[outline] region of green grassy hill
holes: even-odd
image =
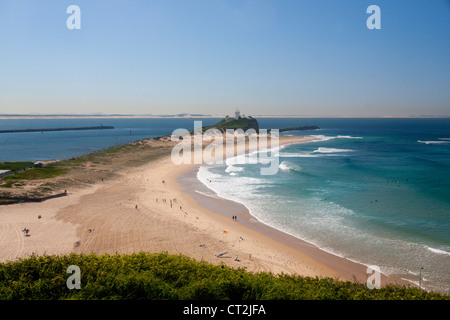
[[[204,130],[206,130],[214,128],[218,129],[223,132],[227,129],[231,129],[234,130],[238,129],[242,129],[245,131],[249,129],[255,129],[257,133],[259,129],[259,125],[257,120],[251,117],[239,117],[238,119],[232,118],[225,118],[220,121],[216,124],[212,126],[208,127],[205,127]]]
[[[363,284],[339,281],[328,278],[316,278],[286,275],[276,275],[264,272],[253,273],[220,265],[219,266],[204,262],[198,262],[185,256],[179,255],[138,253],[126,255],[76,255],[32,257],[14,262],[0,264],[0,299],[39,299],[81,299],[85,300],[112,299],[143,299],[158,300],[162,299],[191,300],[205,299],[224,300],[232,299],[239,300],[323,299],[340,300],[392,299],[411,300],[449,300],[448,296],[435,293],[429,293],[420,289],[389,285],[383,288],[370,290]],[[67,289],[66,281],[71,274],[65,273],[70,265],[77,265],[81,271],[81,289]]]

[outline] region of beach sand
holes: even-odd
[[[366,283],[366,267],[323,251],[315,246],[266,226],[252,218],[244,207],[230,201],[203,196],[193,190],[190,182],[198,165],[194,164],[175,165],[169,155],[136,167],[128,167],[116,173],[115,179],[99,180],[93,185],[68,191],[69,196],[48,200],[41,203],[28,203],[0,206],[0,263],[32,255],[60,255],[72,253],[122,254],[140,252],[167,252],[171,254],[180,254],[216,264],[225,264],[235,268],[243,268],[255,272],[262,271],[334,278],[342,280],[357,280]],[[306,138],[287,136],[280,136],[280,144],[304,142]],[[22,231],[25,227],[31,231],[28,237]],[[230,217],[235,214],[239,215],[237,222]],[[221,258],[216,256],[226,252]]]

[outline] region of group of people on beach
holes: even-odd
[[[175,197],[172,201],[172,199],[169,199],[171,204],[174,203],[178,202],[177,201],[177,200]],[[168,200],[164,198],[160,199],[162,200],[162,203],[166,203],[167,201]],[[158,204],[158,198],[155,199]]]
[[[175,198],[173,199],[169,199],[171,209],[172,208],[174,208],[172,207],[176,204],[174,203],[177,203],[177,199]],[[163,198],[161,202],[163,203],[167,203],[167,199]],[[157,203],[159,202],[157,197],[156,199],[155,199]],[[179,206],[179,209],[182,210],[182,206]]]
[[[174,199],[169,199],[170,204],[171,208],[172,208],[175,203],[177,203],[177,199],[176,198]],[[156,198],[155,200],[158,204],[160,199],[161,201],[163,203],[167,203],[167,199],[163,198],[161,199]],[[232,218],[235,222],[238,218],[237,215],[233,215]],[[240,260],[237,255],[234,260],[237,262],[240,262]],[[200,247],[205,248],[206,248],[206,246],[205,244],[201,244]],[[185,217],[189,214],[186,212],[184,212],[184,215]],[[245,240],[241,237],[240,236],[239,241]],[[183,211],[182,206],[179,206],[179,209]],[[222,255],[221,253],[220,255],[216,255],[217,257],[221,257]],[[165,181],[162,181],[162,183],[165,183]],[[251,253],[250,255],[250,261],[251,259]]]

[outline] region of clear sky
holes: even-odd
[[[237,106],[244,114],[262,115],[357,116],[395,116],[450,115],[450,0],[126,0],[0,0],[0,114],[61,113],[175,114],[179,113],[232,114]],[[81,30],[69,30],[66,25],[68,5],[77,4],[81,11]],[[369,30],[366,25],[368,5],[377,4],[381,10],[381,29]]]

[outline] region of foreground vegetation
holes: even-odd
[[[213,299],[217,300],[230,299],[270,300],[289,299],[324,299],[343,300],[366,299],[393,299],[412,300],[447,299],[450,297],[436,293],[429,293],[419,289],[391,285],[378,290],[369,290],[365,285],[348,282],[337,281],[329,278],[316,278],[285,275],[276,275],[269,273],[253,273],[193,260],[185,256],[162,253],[155,254],[141,253],[126,255],[77,255],[32,257],[14,262],[0,264],[0,299],[96,299]],[[66,284],[70,274],[65,272],[70,265],[79,266],[81,273],[81,289],[68,289]]]

